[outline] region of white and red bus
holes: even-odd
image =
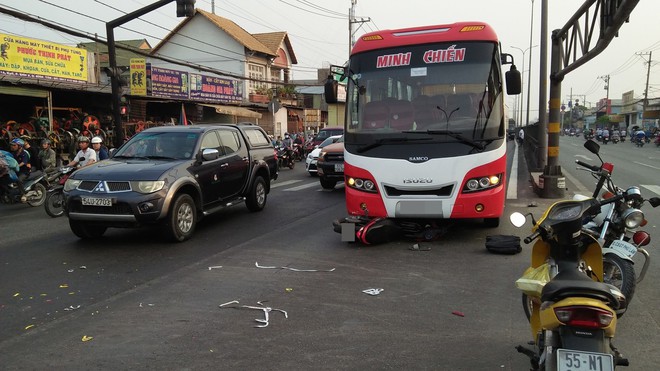
[[[348,65],[342,68],[347,85],[344,164],[346,205],[350,217],[340,222],[362,225],[377,218],[409,223],[445,219],[483,218],[488,226],[497,226],[504,207],[506,168],[506,133],[502,65],[514,61],[510,55],[501,53],[497,36],[490,26],[481,22],[459,23],[374,32],[363,35],[353,47]],[[506,75],[507,94],[519,94],[521,86],[520,74],[513,65]],[[336,84],[330,77],[326,85],[326,101],[333,103]]]

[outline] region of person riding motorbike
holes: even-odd
[[[74,167],[83,167],[91,164],[97,162],[96,152],[89,147],[90,143],[90,139],[85,136],[80,136],[78,139],[79,147],[80,149],[69,166]]]
[[[92,147],[96,153],[98,161],[104,160],[109,158],[108,150],[107,150],[103,144],[103,141],[101,137],[96,136],[91,139],[91,143]]]
[[[11,151],[15,159],[18,163],[19,171],[17,172],[19,188],[22,194],[26,193],[24,192],[23,182],[29,177],[31,170],[31,165],[29,161],[30,157],[28,152],[25,151],[23,147],[25,143],[22,139],[16,138],[11,141],[10,146]]]
[[[41,149],[38,154],[38,158],[42,170],[47,173],[51,173],[57,170],[56,163],[56,155],[55,151],[51,147],[51,141],[48,139],[43,139],[41,143]]]
[[[42,170],[38,155],[39,153],[39,149],[35,147],[31,146],[28,136],[20,136],[24,143],[23,148],[28,154],[31,170]]]
[[[282,144],[286,147],[290,149],[292,146],[293,142],[288,132],[285,134],[284,141],[283,139]]]

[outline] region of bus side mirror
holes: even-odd
[[[521,84],[522,86],[521,78],[521,74],[513,64],[512,65],[509,71],[505,72],[506,89],[508,95],[515,95],[521,93]]]
[[[326,103],[331,104],[337,103],[338,82],[337,81],[333,79],[332,75],[329,75],[328,78],[325,83],[324,87],[324,91]]]

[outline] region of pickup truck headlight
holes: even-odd
[[[64,187],[64,191],[68,191],[67,192],[75,189],[79,186],[82,181],[80,180],[72,179],[70,178],[66,180]]]
[[[158,181],[134,181],[132,185],[133,190],[142,193],[146,194],[155,192],[159,191],[164,187],[165,183],[162,179]]]

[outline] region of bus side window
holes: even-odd
[[[386,124],[388,116],[388,107],[384,102],[380,101],[373,101],[368,103],[364,106],[363,113],[363,120],[362,129],[367,129],[371,130],[384,128]]]
[[[408,130],[412,130],[412,126],[414,119],[413,107],[409,101],[405,100],[398,100],[391,103],[389,107],[390,127],[391,129],[401,131]]]

